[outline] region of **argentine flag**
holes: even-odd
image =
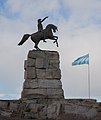
[[[75,60],[72,64],[72,66],[76,65],[89,64],[89,54],[82,56]]]

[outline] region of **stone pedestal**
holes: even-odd
[[[60,61],[59,60],[59,56],[58,52],[54,51],[39,51],[33,50],[28,52],[27,60],[25,60],[24,67],[24,76],[25,80],[23,86],[22,94],[21,95],[21,99],[17,100],[0,100],[0,120],[3,120],[2,116],[4,119],[15,120],[19,119],[24,120],[32,120],[30,119],[37,120],[86,120],[101,120],[101,103],[96,102],[96,100],[92,99],[64,99],[64,94],[62,88],[62,84],[60,80],[61,78],[61,73],[59,65]]]
[[[25,60],[24,67],[25,71],[24,74],[24,78],[25,80],[23,85],[23,89],[21,97],[21,99],[53,99],[62,99],[64,98],[64,94],[62,88],[62,84],[60,80],[61,78],[61,71],[59,65],[60,61],[59,60],[59,56],[58,52],[54,51],[39,51],[33,50],[28,52],[27,60]]]

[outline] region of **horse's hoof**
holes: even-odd
[[[41,51],[41,50],[42,49],[36,48],[36,50]]]

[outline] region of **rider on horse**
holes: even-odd
[[[48,19],[48,16],[46,17],[45,18],[41,20],[42,19],[38,19],[38,25],[37,23],[38,30],[40,33],[43,29],[42,21],[43,22],[47,17]],[[44,42],[46,42],[44,38],[43,41]]]

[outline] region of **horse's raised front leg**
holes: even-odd
[[[58,40],[58,36],[53,36],[55,41],[52,43],[56,43],[57,47],[59,46],[58,43],[57,38]]]
[[[56,41],[58,38],[58,36],[53,36]]]

